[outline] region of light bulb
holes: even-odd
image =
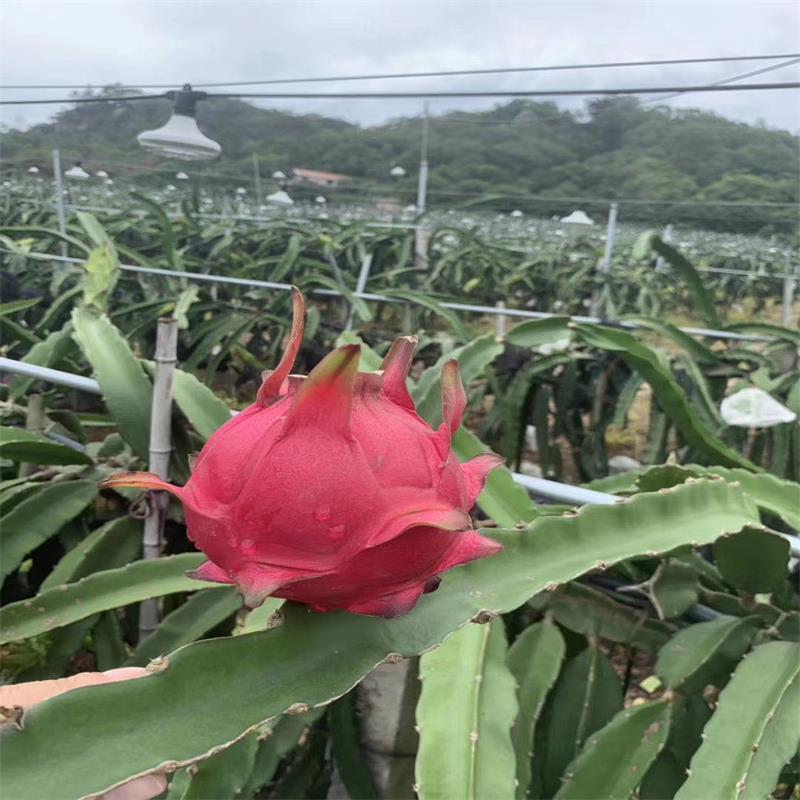
[[[266,197],[267,202],[277,205],[290,206],[294,204],[294,202],[290,196],[282,189],[271,194]]]
[[[589,225],[594,225],[593,221],[583,210],[577,209],[567,216],[560,219],[560,222],[568,224]]]
[[[83,169],[80,162],[75,162],[73,166],[64,172],[65,177],[75,180],[85,180],[89,178],[89,174]]]
[[[205,136],[199,129],[195,119],[196,101],[207,96],[202,92],[194,92],[188,84],[179,91],[167,95],[174,97],[175,102],[172,115],[165,125],[157,129],[144,131],[138,135],[137,139],[144,148],[163,156],[186,160],[210,160],[216,158],[221,152],[220,144]]]

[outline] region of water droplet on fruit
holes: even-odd
[[[243,539],[240,544],[240,549],[243,555],[250,556],[255,554],[256,549],[255,542],[251,539]]]
[[[328,533],[332,539],[340,539],[344,537],[345,531],[346,529],[344,525],[336,525],[328,528]]]
[[[314,515],[317,520],[321,522],[324,522],[329,520],[331,516],[331,511],[327,508],[323,508],[316,510]]]

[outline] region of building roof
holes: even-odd
[[[293,172],[296,177],[304,178],[309,180],[324,181],[340,181],[349,180],[351,176],[327,172],[294,167]]]

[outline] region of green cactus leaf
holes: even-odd
[[[553,614],[556,620],[565,627],[580,634],[604,638],[615,642],[628,643],[647,652],[656,653],[669,639],[669,631],[657,621],[650,619],[645,609],[636,609],[617,602],[607,595],[578,583],[568,583],[550,595],[547,607]]]
[[[660,564],[649,583],[649,596],[658,615],[662,619],[667,619],[679,616],[697,602],[699,589],[698,573],[690,566],[676,561],[671,561]]]
[[[767,473],[754,474],[745,469],[727,469],[723,467],[699,468],[707,474],[716,474],[728,481],[739,483],[744,491],[763,509],[780,517],[795,529],[800,531],[800,484],[792,481],[784,480]]]
[[[711,797],[721,800],[754,800],[770,796],[777,784],[782,767],[796,754],[800,743],[800,726],[796,723],[800,717],[800,645],[788,642],[772,642],[757,647],[740,663],[727,686],[720,695],[717,709],[705,727],[703,741],[691,762],[688,778],[675,796],[676,800],[706,800]]]
[[[190,553],[147,561],[136,561],[124,567],[95,573],[81,580],[50,589],[32,599],[8,604],[0,610],[0,644],[41,634],[106,610],[138,602],[145,599],[183,591],[193,591],[215,585],[188,578],[184,572],[198,567],[204,559],[200,554]]]
[[[508,342],[519,347],[534,347],[573,337],[569,327],[570,317],[563,316],[523,322],[511,329],[506,337]]]
[[[120,433],[143,459],[148,457],[152,386],[139,361],[134,355],[128,343],[113,323],[103,314],[99,314],[86,307],[72,309],[72,319],[75,336],[92,368],[94,376],[99,383],[107,406],[117,425]]]
[[[180,796],[180,800],[211,800],[215,798],[237,798],[245,786],[254,768],[256,755],[260,744],[258,731],[254,731],[243,737],[229,747],[198,764],[188,785]]]
[[[499,466],[490,472],[483,490],[477,501],[478,506],[499,525],[507,527],[532,521],[537,515],[536,507],[527,491],[515,482],[511,472],[503,466]],[[453,449],[459,460],[463,462],[488,451],[485,445],[471,432],[463,428],[456,433],[453,442]]]
[[[132,561],[140,554],[143,531],[143,524],[141,520],[126,516],[111,521],[93,531],[74,547],[65,554],[41,584],[40,593],[69,582],[74,582],[95,572],[121,566]]]
[[[721,538],[714,544],[714,556],[717,566],[725,580],[736,589],[750,594],[775,592],[781,589],[787,581],[790,546],[787,540],[762,527],[747,527],[733,536]]]
[[[56,534],[68,522],[80,514],[92,502],[98,491],[92,481],[71,481],[48,485],[17,505],[2,518],[2,536],[0,540],[0,577],[4,578],[19,566],[27,554]]]
[[[512,610],[549,585],[559,585],[597,567],[653,552],[665,553],[685,543],[709,544],[723,533],[757,521],[758,510],[747,497],[723,481],[698,481],[660,493],[645,494],[611,506],[588,506],[572,517],[541,516],[527,530],[485,531],[504,545],[504,553],[446,572],[438,590],[424,596],[412,613],[390,620],[341,613],[317,614],[289,604],[283,610],[284,623],[263,632],[195,642],[169,655],[157,673],[140,680],[75,690],[27,711],[21,731],[4,731],[0,757],[5,793],[16,798],[70,798],[101,792],[136,775],[153,772],[166,760],[189,765],[287,710],[326,704],[346,692],[389,654],[415,655],[434,647],[483,609],[501,613]],[[197,566],[201,557],[190,554],[146,563],[158,576],[121,586],[125,570],[97,574],[73,585],[78,588],[94,580],[91,613],[167,592],[203,588],[181,575],[185,569]],[[2,627],[16,638],[38,634],[49,614],[36,612],[37,597],[29,608],[17,602],[3,609]],[[38,758],[62,765],[58,771],[29,769]],[[81,607],[65,602],[58,612]],[[69,613],[71,622],[82,616],[78,611]],[[202,724],[198,724],[198,709],[202,709]]]
[[[265,725],[266,732],[260,735],[259,747],[256,754],[252,771],[242,792],[242,797],[251,797],[262,787],[272,779],[282,757],[296,746],[303,733],[324,713],[325,708],[315,708],[304,714],[283,716]]]
[[[577,324],[577,330],[581,338],[588,344],[601,349],[617,353],[650,384],[661,408],[680,431],[688,443],[714,461],[728,467],[743,467],[748,470],[757,471],[757,467],[718,437],[712,429],[700,418],[686,393],[679,384],[662,354],[642,343],[629,333],[597,325]]]
[[[616,800],[629,797],[643,779],[647,771],[665,745],[669,732],[672,707],[670,702],[661,700],[652,703],[636,706],[622,710],[604,727],[589,737],[583,749],[574,762],[569,766],[565,781],[555,796],[558,800]]]
[[[718,686],[725,682],[736,663],[748,649],[760,623],[760,617],[754,616],[741,618],[722,615],[713,620],[688,626],[676,634],[661,650],[654,669],[668,687],[688,692],[700,691],[710,682]]]
[[[236,612],[242,605],[241,597],[236,589],[232,587],[221,589],[211,589],[198,592],[193,595],[183,604],[164,618],[152,634],[139,643],[132,655],[127,660],[126,665],[135,665],[144,666],[152,659],[170,652],[199,638],[208,631]]]
[[[540,736],[540,750],[534,750],[534,764],[540,763],[545,796],[549,797],[559,790],[566,769],[578,754],[588,738],[612,719],[622,707],[623,699],[621,684],[608,658],[591,644],[578,655],[567,662],[551,695]]]
[[[438,648],[420,658],[421,693],[416,714],[420,740],[416,763],[417,794],[421,800],[508,798],[514,797],[515,760],[511,737],[511,729],[518,710],[514,678],[506,665],[507,645],[502,618],[483,625],[468,624],[454,633]]]
[[[565,642],[557,626],[547,622],[542,622],[530,626],[524,630],[509,649],[507,657],[507,664],[517,683],[518,713],[512,729],[512,738],[516,759],[516,798],[525,798],[530,782],[530,763],[533,753],[535,728],[548,694],[559,674],[565,653]]]
[[[192,374],[180,369],[174,369],[173,390],[175,403],[190,422],[199,435],[205,439],[209,439],[217,429],[231,419],[231,413],[227,406],[204,384]],[[154,373],[154,362],[147,362],[142,362],[151,378]]]
[[[354,701],[354,693],[350,692],[329,706],[327,719],[330,736],[332,757],[350,800],[372,800],[378,796],[369,768],[364,758],[361,747],[357,712]]]
[[[0,431],[0,457],[9,459],[16,462],[26,462],[34,464],[51,464],[55,465],[78,464],[89,464],[93,461],[86,453],[53,441],[41,434],[19,428],[1,426]]]

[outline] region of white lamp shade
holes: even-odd
[[[65,177],[75,180],[85,180],[89,178],[89,174],[79,165],[75,164],[64,172]]]
[[[95,177],[102,178],[107,178],[109,177],[108,173],[104,170],[99,170],[95,172]]]
[[[166,191],[170,191],[171,192],[176,190],[176,189],[175,185],[171,184],[168,184],[166,187]]]
[[[112,186],[114,183],[113,179],[109,178],[108,177],[105,181],[105,184],[108,186]]]
[[[416,213],[417,208],[415,204],[410,204],[404,208],[404,211],[411,214]]]
[[[523,217],[523,213],[520,209],[516,209],[511,212],[510,216],[516,218],[518,218]]]
[[[567,224],[590,225],[594,224],[593,220],[582,210],[578,209],[567,216],[561,218],[559,222]]]
[[[404,177],[406,174],[406,170],[402,166],[396,165],[390,171],[390,175],[394,177]]]
[[[144,131],[138,135],[137,139],[141,146],[148,150],[163,156],[192,161],[199,160],[210,160],[215,158],[222,152],[219,144],[207,137],[200,131],[194,118],[181,114],[173,114],[168,122],[160,128],[152,130]]]
[[[294,204],[294,202],[290,196],[282,189],[271,194],[266,197],[267,202],[277,205],[290,206]]]
[[[247,191],[244,187],[237,187],[236,192],[237,195],[244,195],[248,192]]]
[[[182,171],[178,172],[175,176],[177,180],[189,180],[189,175],[186,173]]]
[[[795,413],[772,397],[767,392],[751,386],[725,398],[721,403],[720,412],[723,419],[729,426],[751,428],[766,428],[794,421],[798,417]]]
[[[38,174],[39,172],[39,168],[35,166],[32,166],[28,168],[27,172],[30,174]]]
[[[328,202],[327,201],[325,197],[321,195],[319,195],[315,197],[315,203],[319,205],[324,205]]]
[[[273,171],[272,177],[273,179],[278,180],[283,180],[287,177],[285,173],[279,170],[278,170],[274,172]]]

